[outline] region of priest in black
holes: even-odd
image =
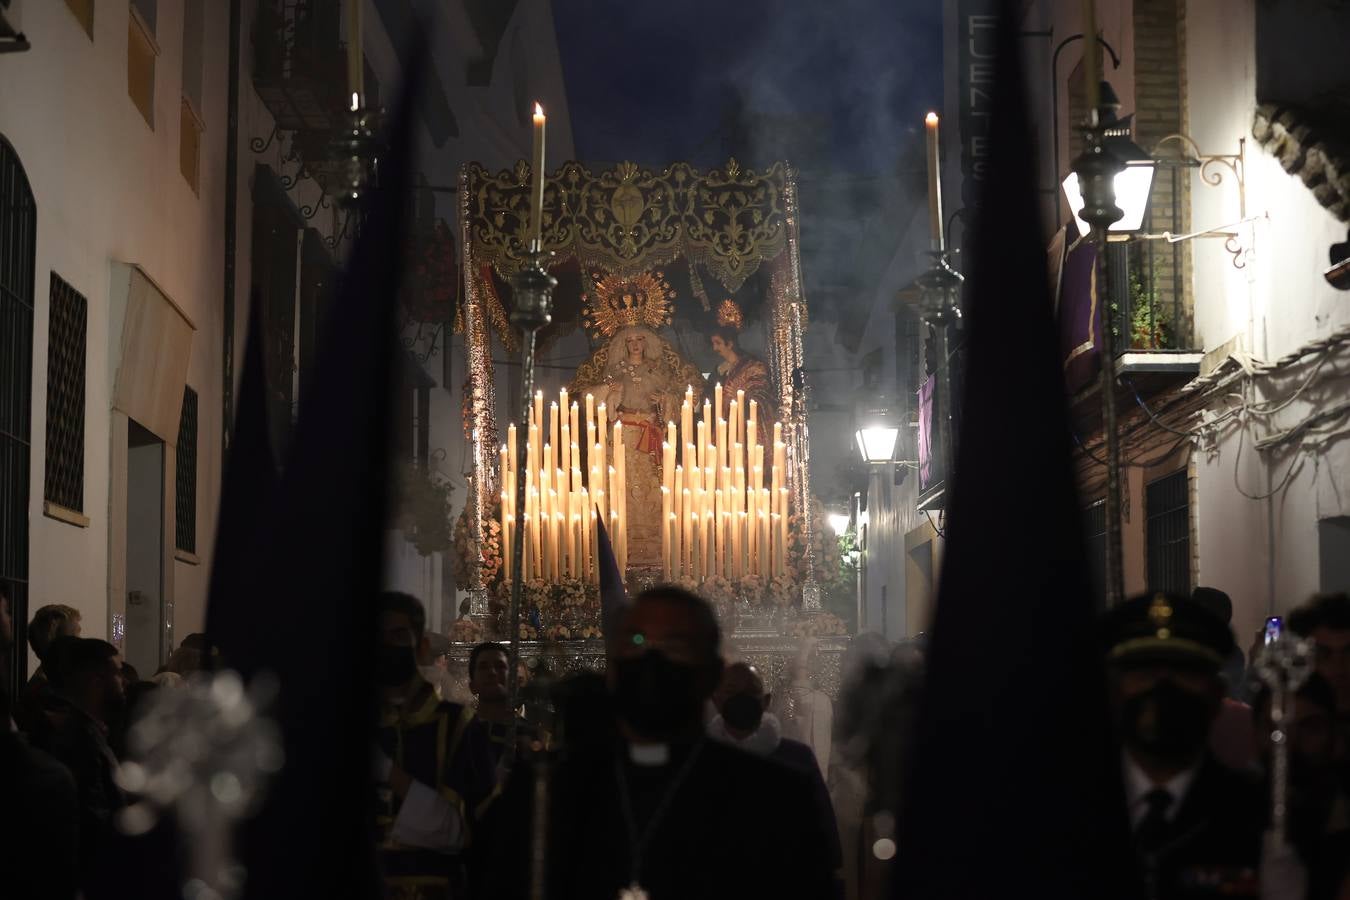
[[[611,639],[607,681],[619,738],[595,743],[575,734],[552,773],[547,856],[548,896],[650,900],[685,898],[826,898],[833,890],[827,824],[817,815],[810,780],[799,771],[706,739],[702,722],[704,705],[718,684],[721,669],[719,629],[710,607],[701,599],[677,588],[659,587],[643,593],[625,610]],[[489,817],[482,897],[504,898],[527,897],[530,872],[532,801],[536,764],[519,764]]]

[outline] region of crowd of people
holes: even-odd
[[[801,671],[772,686],[752,664],[727,660],[716,619],[706,602],[676,587],[657,587],[636,597],[607,641],[608,670],[562,677],[519,668],[527,701],[513,706],[509,694],[510,652],[505,645],[485,641],[468,656],[469,703],[455,702],[434,660],[422,605],[406,593],[381,594],[376,675],[382,692],[372,766],[377,792],[374,828],[388,898],[529,897],[538,870],[550,897],[876,897],[888,895],[887,867],[910,864],[896,838],[910,772],[907,738],[923,708],[923,640],[891,644],[875,635],[858,636],[846,660],[829,750],[816,750],[784,694],[809,707]],[[1313,670],[1277,717],[1270,690],[1255,675],[1265,635],[1244,655],[1233,640],[1227,595],[1202,587],[1192,597],[1142,596],[1107,611],[1100,626],[1120,763],[1122,818],[1131,830],[1137,871],[1113,875],[1143,898],[1250,896],[1336,900],[1350,899],[1350,596],[1320,595],[1288,616],[1284,625],[1314,646]],[[55,604],[35,611],[26,633],[38,666],[20,691],[1,690],[0,805],[7,825],[4,848],[25,864],[7,869],[18,898],[103,896],[119,849],[118,814],[128,801],[116,776],[128,724],[154,691],[174,690],[213,659],[202,635],[189,636],[161,670],[143,681],[108,642],[82,636],[79,612]],[[1287,841],[1271,830],[1272,731],[1288,735]],[[8,599],[0,593],[0,653],[14,651]]]

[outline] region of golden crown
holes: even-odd
[[[608,339],[625,327],[640,326],[655,330],[671,323],[674,292],[660,270],[630,276],[608,275],[596,280],[594,289],[587,297],[584,318],[587,327],[595,334]]]
[[[738,330],[743,326],[744,318],[741,310],[734,300],[729,298],[723,301],[719,306],[717,314],[717,322],[719,326],[729,327]]]

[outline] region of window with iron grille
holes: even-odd
[[[196,553],[196,528],[198,413],[198,395],[191,387],[185,387],[181,414],[176,454],[175,519],[175,546],[179,550],[191,553]]]
[[[15,646],[24,647],[28,605],[30,442],[35,280],[36,207],[34,196],[19,157],[5,137],[0,134],[0,589],[6,593],[15,628]],[[8,682],[12,688],[27,683],[27,653],[16,653],[11,656]]]
[[[1146,488],[1146,531],[1148,588],[1152,590],[1187,595],[1191,592],[1190,571],[1189,497],[1187,473],[1183,470],[1149,483]]]
[[[48,363],[48,371],[44,500],[74,512],[83,511],[87,319],[87,299],[53,272],[51,276]]]

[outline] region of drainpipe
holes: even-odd
[[[233,419],[235,309],[237,248],[237,217],[241,34],[242,26],[242,0],[230,0],[229,15],[229,50],[226,142],[227,146],[225,193],[222,358],[222,442],[221,472],[229,453]]]

